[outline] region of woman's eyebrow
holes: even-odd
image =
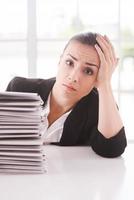
[[[94,66],[98,68],[99,68],[99,66],[93,63],[86,62],[85,64],[92,66]],[[68,55],[73,59],[77,61],[78,61],[78,59],[69,53],[66,55]]]

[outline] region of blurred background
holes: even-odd
[[[128,142],[134,143],[134,129],[133,125],[134,103],[134,25],[133,27],[134,14],[133,10],[134,4],[134,0],[93,0],[22,0],[0,0],[0,91],[4,91],[6,88],[9,81],[15,76],[20,76],[38,78],[47,78],[55,76],[60,55],[66,43],[71,36],[76,33],[89,31],[98,32],[102,34],[106,34],[111,40],[116,50],[117,55],[120,57],[120,63],[113,76],[112,83],[114,94],[120,110],[127,134]]]

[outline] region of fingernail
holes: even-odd
[[[106,35],[104,35],[105,38],[109,41],[110,41],[109,37]]]
[[[101,36],[97,35],[96,40],[100,39],[100,37]]]

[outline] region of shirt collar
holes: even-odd
[[[44,107],[44,114],[47,115],[49,114],[50,110],[50,99],[52,91],[51,93],[50,91],[48,98]],[[62,115],[63,116],[65,116],[69,114],[72,110],[71,108],[70,110]]]

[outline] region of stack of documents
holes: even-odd
[[[44,166],[45,156],[43,150],[43,135],[41,127],[42,125],[42,120],[41,116],[42,112],[42,101],[39,95],[35,93],[31,93],[9,92],[1,92],[0,95],[0,172],[7,173],[45,173],[45,164]]]

